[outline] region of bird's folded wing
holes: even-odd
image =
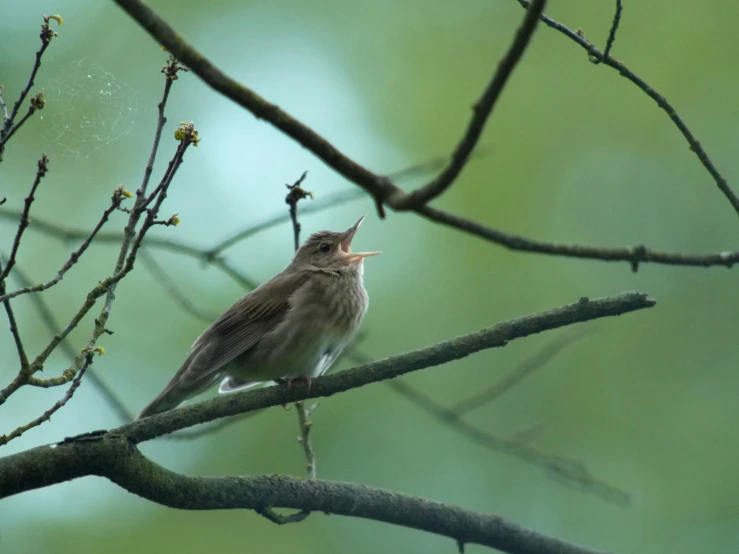
[[[290,297],[308,280],[306,272],[288,274],[279,274],[238,301],[203,333],[194,344],[190,355],[182,368],[178,380],[182,386],[212,378],[215,372],[257,344],[262,337],[274,329],[284,319],[290,308]]]

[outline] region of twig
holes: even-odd
[[[217,313],[205,311],[195,305],[181,289],[176,282],[153,257],[149,254],[148,249],[144,248],[139,251],[139,257],[144,263],[146,268],[155,280],[164,288],[167,293],[182,310],[187,313],[200,320],[210,324],[217,319],[218,315]]]
[[[128,409],[112,388],[105,383],[90,366],[87,371],[87,380],[94,385],[122,422],[129,422],[135,418],[135,414]],[[28,297],[36,308],[47,330],[53,335],[61,331],[61,327],[51,311],[43,295],[33,294]],[[32,280],[19,265],[15,265],[13,276],[22,287],[31,286]],[[60,343],[60,347],[68,358],[73,361],[77,353],[66,338]]]
[[[540,468],[566,485],[595,495],[609,502],[622,506],[630,505],[633,501],[632,494],[593,476],[581,462],[545,452],[517,440],[493,435],[466,422],[457,414],[440,406],[431,398],[402,380],[387,381],[391,388],[441,422],[462,435],[481,445],[491,449],[517,458]]]
[[[592,328],[582,327],[577,327],[573,331],[547,344],[532,356],[526,359],[501,379],[485,390],[461,401],[449,408],[449,412],[456,416],[461,416],[477,408],[494,401],[520,383],[526,378],[553,359],[557,354],[587,333],[592,331]]]
[[[145,169],[141,185],[139,189],[141,197],[145,196],[146,192],[153,170],[154,163],[156,158],[164,125],[166,124],[165,110],[166,106],[173,82],[178,79],[178,72],[183,68],[175,59],[172,55],[169,55],[167,60],[161,71],[165,76],[165,84],[162,98],[158,106],[158,116],[152,148],[147,165]]]
[[[65,395],[50,408],[37,418],[26,424],[17,428],[9,434],[0,436],[0,447],[6,444],[10,441],[22,435],[27,431],[42,424],[50,419],[52,415],[66,404],[72,397],[78,388],[85,373],[92,363],[93,357],[95,353],[92,351],[85,352],[85,362],[80,368]]]
[[[449,165],[430,183],[402,196],[394,207],[399,210],[410,210],[425,204],[442,194],[451,186],[465,166],[481,135],[494,107],[514,69],[521,59],[529,43],[547,0],[534,0],[531,5],[508,50],[499,63],[497,69],[483,94],[474,106],[473,115],[465,134],[453,152]]]
[[[16,262],[16,257],[24,231],[28,226],[30,222],[29,217],[30,208],[35,198],[35,194],[42,178],[48,173],[48,157],[43,153],[41,158],[38,162],[36,175],[28,196],[24,202],[24,207],[20,219],[10,255],[4,269],[0,274],[0,281],[4,280],[9,274]]]
[[[60,26],[63,22],[62,18],[57,15],[43,16],[43,21],[40,34],[41,44],[40,49],[36,52],[35,59],[29,78],[26,85],[21,91],[17,99],[9,116],[3,100],[4,119],[3,124],[0,128],[0,162],[2,159],[2,155],[5,145],[10,138],[35,111],[43,107],[43,97],[39,94],[36,99],[39,104],[31,103],[31,108],[19,123],[15,125],[15,120],[26,97],[35,83],[35,78],[41,65],[41,60],[53,37],[58,35],[49,27],[49,21],[54,19]]]
[[[12,307],[9,300],[6,299],[2,301],[9,324],[9,328],[15,344],[19,359],[20,365],[20,369],[19,374],[24,373],[29,366],[29,361],[20,334]],[[13,392],[7,388],[0,391],[0,404]],[[0,297],[4,296],[6,287],[5,280],[0,280]],[[0,272],[2,269],[2,256],[0,256]]]
[[[75,264],[88,248],[92,241],[103,226],[108,220],[110,216],[120,205],[127,195],[121,185],[114,190],[109,207],[105,209],[99,221],[80,246],[73,252],[54,278],[44,283],[28,287],[23,287],[12,292],[0,295],[0,301],[13,298],[17,296],[31,292],[39,292],[48,289],[61,281],[67,272]]]
[[[610,51],[615,41],[616,35],[617,30],[619,26],[623,7],[622,4],[622,0],[616,0],[616,9],[613,21],[610,29],[609,34],[603,54],[603,59],[608,59],[609,57]]]
[[[307,462],[307,472],[310,479],[316,479],[316,463],[315,454],[312,447],[311,434],[312,423],[309,421],[309,417],[304,402],[300,401],[295,403],[299,426],[300,433],[299,440],[302,446]],[[305,171],[298,180],[291,185],[286,185],[289,191],[285,200],[289,208],[289,215],[292,225],[295,251],[297,251],[300,245],[300,238],[301,226],[297,217],[297,207],[300,200],[307,198],[313,199],[313,193],[302,188],[301,185],[307,175]],[[308,516],[308,512],[302,516],[301,520]],[[300,512],[292,515],[300,516]]]
[[[471,425],[460,418],[468,411],[465,401],[452,408],[446,408],[402,379],[391,379],[383,382],[405,399],[420,408],[441,423],[470,440],[491,450],[513,456],[538,467],[564,484],[597,496],[612,503],[623,506],[631,503],[632,497],[629,493],[593,476],[582,462],[566,458],[542,451],[526,444],[521,436],[500,437]],[[532,371],[537,366],[549,361],[563,348],[588,332],[578,327],[575,331],[549,344],[534,356],[512,371],[509,378],[527,371]],[[357,364],[366,364],[371,362],[371,358],[355,348],[346,356]],[[505,390],[509,390],[515,383],[509,382],[506,389],[501,388],[498,397]],[[488,403],[495,398],[490,397],[482,398],[478,399]],[[475,405],[469,404],[470,409],[480,404],[474,396]],[[503,386],[508,379],[504,378],[499,384]]]
[[[290,214],[281,213],[266,219],[263,221],[248,227],[232,235],[204,253],[207,257],[213,257],[217,256],[230,247],[260,232],[290,220]],[[361,190],[351,189],[349,190],[341,191],[316,200],[301,210],[304,215],[321,211],[327,208],[334,207],[350,201],[356,200],[364,197],[364,194]]]
[[[655,263],[667,265],[702,267],[722,266],[730,268],[739,262],[739,251],[731,251],[702,255],[665,252],[650,249],[644,246],[613,248],[572,245],[540,241],[517,235],[503,232],[465,218],[425,205],[415,210],[423,217],[498,244],[515,251],[611,262],[628,262],[635,273],[642,263]]]
[[[669,117],[687,141],[691,149],[714,180],[719,189],[729,201],[737,214],[739,214],[739,198],[713,163],[707,153],[671,104],[659,93],[622,63],[610,56],[606,57],[597,47],[584,37],[583,33],[569,29],[568,27],[544,14],[539,17],[543,23],[566,36],[587,51],[589,59],[594,63],[602,63],[616,70],[620,74],[635,85],[654,101]],[[529,0],[515,0],[523,7],[528,9],[530,5]]]

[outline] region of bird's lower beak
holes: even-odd
[[[340,249],[346,256],[346,260],[350,263],[358,262],[366,257],[376,256],[382,252],[352,253],[351,248],[351,242],[357,230],[365,218],[363,215],[355,224],[346,231],[343,234],[342,240],[340,242]]]

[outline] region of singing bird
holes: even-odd
[[[363,259],[381,252],[352,253],[351,243],[364,217],[344,232],[320,231],[310,236],[296,252],[290,264],[281,272],[239,300],[196,339],[181,367],[162,392],[140,414],[139,419],[176,408],[186,400],[221,382],[219,392],[231,392],[260,382],[275,381],[288,383],[296,379],[309,380],[326,372],[344,349],[361,322],[368,308],[368,296],[363,284]]]

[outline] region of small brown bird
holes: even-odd
[[[364,217],[345,232],[320,231],[310,236],[297,251],[287,268],[239,300],[196,339],[184,363],[160,395],[141,412],[139,419],[170,410],[221,381],[219,393],[232,392],[259,382],[276,381],[289,383],[295,379],[309,380],[325,373],[343,350],[360,324],[368,308],[368,297],[363,284],[363,259],[381,252],[351,253],[351,242]]]

